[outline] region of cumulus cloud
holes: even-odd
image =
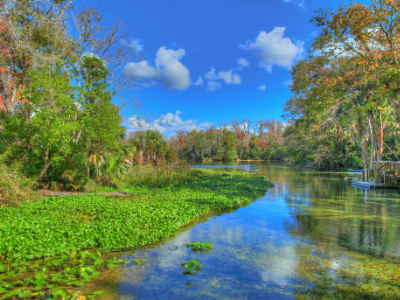
[[[291,39],[283,36],[286,29],[285,27],[275,27],[272,31],[268,33],[264,31],[261,31],[255,41],[248,40],[245,44],[241,44],[239,47],[252,53],[258,58],[260,67],[265,68],[268,72],[272,72],[272,67],[275,65],[290,68],[292,65],[294,60],[300,58],[304,49],[304,42],[299,42],[295,45],[291,40]]]
[[[225,83],[230,84],[239,84],[241,83],[241,79],[240,79],[239,75],[235,74],[232,73],[232,70],[225,72],[219,72],[218,75],[219,78],[225,81]]]
[[[202,84],[204,83],[202,78],[200,75],[197,80],[194,84],[198,86],[204,85]]]
[[[183,49],[174,50],[170,49],[166,49],[166,47],[160,47],[156,54],[155,66],[150,65],[148,61],[143,61],[136,63],[129,63],[126,67],[126,71],[132,73],[139,78],[153,80],[162,83],[164,87],[174,89],[183,90],[189,87],[191,83],[189,75],[189,71],[180,61],[185,54],[185,50]]]
[[[225,71],[227,72],[222,72],[222,71],[217,74],[215,69],[211,67],[210,71],[206,73],[204,77],[208,80],[208,86],[207,90],[209,91],[213,91],[221,87],[221,84],[216,81],[221,80],[222,80],[227,84],[241,84],[241,79],[239,75],[235,74],[233,70]]]
[[[140,52],[142,51],[144,47],[140,42],[138,39],[134,39],[136,40],[132,40],[131,45],[131,47],[135,49],[136,51]]]
[[[241,69],[247,67],[249,67],[250,63],[244,58],[239,58],[237,61],[238,65],[240,66],[239,68]]]
[[[293,83],[292,80],[288,80],[282,83],[287,86],[289,89]]]
[[[207,91],[214,91],[220,88],[221,87],[221,83],[214,81],[208,81],[207,87]]]
[[[180,116],[182,112],[178,110],[174,113],[168,113],[155,120],[151,122],[146,122],[142,120],[138,120],[135,115],[129,119],[131,127],[129,131],[141,130],[145,129],[156,130],[163,134],[174,134],[176,131],[181,130],[185,131],[200,130],[209,128],[214,125],[207,121],[203,122],[199,124],[197,120],[189,119],[191,120],[182,120]]]
[[[203,122],[200,124],[199,125],[200,127],[209,128],[213,127],[214,125],[213,123],[206,121],[204,122]]]
[[[215,69],[211,67],[211,70],[205,74],[205,78],[208,80],[217,80],[218,78],[218,77],[215,72]]]
[[[258,86],[257,89],[261,91],[265,91],[266,89],[266,85],[260,85],[262,86]]]

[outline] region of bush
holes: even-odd
[[[31,200],[39,196],[33,189],[35,182],[34,180],[24,177],[19,170],[21,170],[16,166],[10,167],[0,163],[0,206],[12,206],[17,207],[21,205],[24,201]]]

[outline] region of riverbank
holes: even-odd
[[[98,194],[79,195],[60,197],[52,196],[24,203],[20,208],[0,207],[0,222],[3,234],[0,235],[0,280],[9,279],[0,286],[0,297],[6,298],[16,294],[43,293],[56,288],[68,295],[68,286],[78,286],[96,277],[100,272],[95,268],[98,257],[93,258],[89,255],[71,261],[71,253],[81,253],[80,250],[95,249],[103,252],[134,248],[150,244],[176,234],[179,229],[204,214],[238,208],[265,194],[267,188],[272,186],[263,176],[248,172],[202,169],[196,170],[189,182],[181,182],[157,189],[144,185],[120,190],[107,188],[102,192],[123,192],[133,195],[127,198],[113,198]],[[25,272],[16,271],[12,274],[7,274],[6,270],[14,264],[35,265],[27,260],[53,258],[49,260],[41,260],[40,273],[34,273],[25,268]],[[72,271],[78,261],[84,262],[84,271],[78,270]],[[69,272],[65,272],[65,268],[70,268]],[[111,267],[117,264],[110,262]],[[89,267],[85,263],[88,258]],[[43,269],[46,276],[42,276]],[[41,274],[39,279],[36,274]]]

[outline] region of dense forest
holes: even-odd
[[[371,5],[355,4],[340,7],[337,11],[320,11],[312,20],[316,26],[321,27],[321,33],[313,42],[310,56],[299,61],[292,69],[292,95],[285,105],[285,114],[292,124],[286,128],[285,143],[291,157],[295,160],[304,160],[311,161],[319,165],[326,165],[330,168],[353,165],[354,167],[361,166],[365,169],[373,165],[375,161],[388,160],[399,160],[397,153],[399,130],[399,56],[399,17],[400,5],[398,1],[374,0]]]
[[[278,159],[282,156],[281,151],[283,144],[283,136],[285,124],[276,120],[259,120],[255,122],[249,118],[241,121],[236,119],[229,122],[221,122],[218,128],[213,127],[207,130],[195,130],[188,132],[178,131],[175,136],[167,139],[169,148],[177,152],[180,158],[192,161],[230,161],[238,159],[248,160],[249,159]],[[129,134],[128,139],[140,141],[140,138],[153,131],[139,131]]]
[[[1,11],[0,28],[0,157],[2,164],[2,175],[20,173],[25,179],[33,181],[36,187],[69,190],[86,189],[89,184],[109,184],[126,171],[129,164],[128,158],[133,156],[136,150],[135,146],[124,139],[126,129],[120,125],[124,117],[119,113],[124,109],[137,109],[140,105],[133,92],[138,88],[135,77],[124,68],[127,62],[141,61],[141,56],[128,42],[131,38],[130,28],[124,28],[122,20],[116,20],[112,26],[108,27],[103,24],[101,15],[97,7],[80,6],[80,9],[71,6],[72,1],[23,0],[25,1],[1,1],[0,6]],[[161,143],[157,148],[163,148],[162,154],[168,154],[166,142],[161,139]]]

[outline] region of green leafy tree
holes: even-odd
[[[224,129],[223,133],[225,138],[224,140],[225,150],[225,160],[231,161],[232,160],[236,160],[237,156],[237,137],[235,133],[229,130],[225,129]]]

